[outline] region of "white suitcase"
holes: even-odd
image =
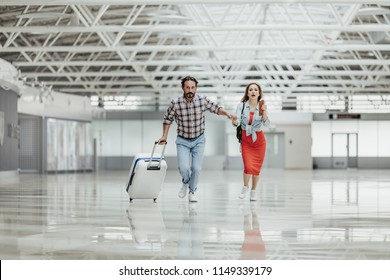
[[[131,166],[127,185],[126,190],[129,196],[130,202],[134,199],[153,199],[155,203],[162,188],[163,183],[165,178],[167,168],[167,164],[164,158],[164,153],[167,142],[163,144],[162,153],[155,153],[155,149],[158,144],[156,141],[153,147],[152,153],[140,153],[136,155]]]

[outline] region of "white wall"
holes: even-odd
[[[98,147],[97,151],[99,156],[134,156],[138,153],[143,152],[149,152],[153,149],[154,142],[162,136],[162,120],[97,120],[93,122],[94,132],[94,136],[98,141]],[[205,156],[225,155],[225,137],[224,122],[220,120],[206,120],[206,139]],[[176,137],[176,130],[177,126],[174,122],[170,127],[165,154],[167,156],[176,156],[176,147],[175,143]]]
[[[389,157],[390,155],[390,130],[390,121],[382,120],[378,121],[374,120],[352,120],[342,121],[336,120],[338,121],[314,121],[312,126],[313,128],[313,146],[312,151],[313,157],[331,157],[332,153],[331,149],[332,133],[358,133],[358,157]]]
[[[2,87],[5,91],[9,91],[9,90],[19,94],[20,90],[21,89],[19,89],[22,84],[22,82],[17,79],[17,74],[18,74],[17,70],[12,64],[7,61],[0,58],[0,87]]]
[[[275,127],[275,132],[283,132],[285,136],[285,169],[312,169],[313,163],[311,150],[312,142],[312,132],[311,127],[313,115],[310,113],[291,112],[287,111],[285,112],[269,113],[271,121]]]
[[[92,119],[92,109],[89,98],[87,97],[65,94],[57,92],[52,92],[51,96],[46,96],[44,99],[40,98],[40,89],[24,86],[20,88],[21,97],[18,100],[18,113],[47,117],[76,120],[91,121]]]
[[[312,145],[311,136],[311,124],[304,124],[300,125],[278,125],[276,131],[280,132],[284,132],[285,136],[285,168],[290,169],[311,169],[313,165],[312,157],[311,152],[311,143]]]
[[[120,120],[97,120],[93,122],[95,137],[98,141],[98,155],[104,157],[131,157],[140,152],[147,152],[151,151],[154,142],[162,136],[162,120],[122,119]],[[312,169],[311,144],[311,114],[286,112],[273,115],[274,119],[270,117],[274,127],[273,131],[279,132],[283,132],[285,136],[285,168],[298,169]],[[224,117],[208,114],[206,120],[206,141],[205,156],[211,160],[218,157],[235,156],[239,155],[239,145],[235,137],[235,129],[228,120]],[[165,155],[168,157],[176,157],[176,125],[174,122],[170,129]]]

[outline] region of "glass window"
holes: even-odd
[[[346,157],[347,155],[347,134],[336,133],[332,135],[333,137],[333,146],[332,144],[333,150],[333,156],[336,157]]]

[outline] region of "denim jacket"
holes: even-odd
[[[247,102],[238,104],[236,110],[237,121],[239,122],[242,128],[242,129],[246,131],[246,136],[251,135],[252,135],[252,140],[254,143],[257,139],[257,137],[256,132],[261,131],[262,131],[264,126],[270,127],[270,123],[269,118],[265,121],[263,120],[263,116],[259,115],[259,102],[256,106],[256,108],[254,112],[254,116],[251,125],[248,124],[250,116],[250,105],[247,100]],[[242,114],[241,115],[242,109],[244,105],[244,109]]]

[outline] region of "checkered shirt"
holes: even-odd
[[[203,134],[205,129],[205,112],[208,111],[212,113],[218,114],[219,109],[222,108],[218,104],[203,96],[200,96],[196,94],[192,102],[187,102],[183,95],[177,98],[172,100],[163,119],[163,123],[170,125],[175,120],[177,124],[177,134],[182,137],[188,139],[195,138]]]

